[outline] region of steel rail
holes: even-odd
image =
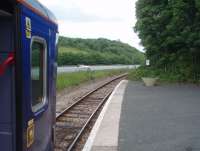
[[[60,113],[56,116],[56,120],[60,118],[58,117],[60,117],[71,108],[77,104],[90,95],[103,87],[116,80],[126,76],[129,74],[126,73],[121,75],[120,75],[105,83],[91,91],[82,97],[80,98],[68,107],[65,109]]]
[[[79,128],[81,129],[80,130],[72,140],[72,142],[68,145],[70,146],[66,148],[66,151],[71,151],[75,146],[79,140],[85,130],[86,129],[93,118],[99,110],[101,107],[105,102],[112,92],[113,90],[109,92],[108,93],[103,99],[102,97],[102,99],[97,106],[91,113],[91,114],[85,122],[83,126]],[[108,85],[114,81],[124,77],[127,76],[127,73],[120,75],[114,78],[107,82],[106,82],[100,86],[91,91],[82,97],[80,98],[56,116],[56,122],[58,122],[60,118],[64,115],[74,107],[80,103],[88,97],[102,88],[103,88]]]
[[[83,133],[84,131],[87,127],[92,119],[100,108],[108,98],[111,94],[112,92],[112,91],[108,94],[107,94],[101,102],[94,111],[85,124],[77,135],[76,137],[71,144],[67,149],[67,151],[70,151],[74,148],[80,137]]]

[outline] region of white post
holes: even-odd
[[[148,58],[146,61],[146,66],[150,66],[150,60]]]

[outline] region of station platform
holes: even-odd
[[[200,86],[185,84],[173,84],[150,87],[145,87],[142,83],[123,80],[116,88],[105,105],[99,117],[94,126],[83,150],[84,151],[161,151],[200,151]]]

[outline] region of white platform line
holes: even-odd
[[[95,123],[94,128],[93,126],[92,130],[82,151],[89,151],[91,150],[96,136],[100,127],[102,121],[104,117],[110,103],[117,90],[120,86],[121,84],[126,83],[127,83],[127,80],[122,80],[115,88],[111,95],[108,99],[101,112],[96,122]]]

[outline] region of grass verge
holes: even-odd
[[[79,84],[90,81],[95,79],[102,78],[115,75],[118,75],[127,71],[128,70],[122,69],[120,70],[108,70],[96,71],[86,72],[88,71],[83,71],[71,73],[66,73],[58,74],[57,81],[57,91],[60,91],[66,88],[79,85]]]

